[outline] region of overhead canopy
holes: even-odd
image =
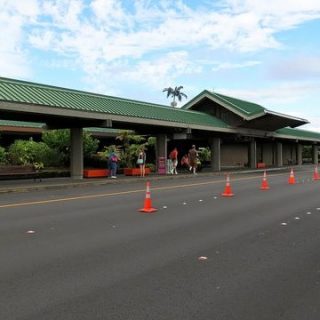
[[[1,119],[38,122],[46,123],[50,128],[69,127],[106,127],[121,128],[137,130],[143,130],[172,131],[180,129],[196,129],[200,130],[226,132],[233,130],[222,120],[216,117],[200,112],[192,110],[183,110],[162,105],[81,91],[57,87],[0,77],[0,105]]]
[[[212,92],[205,90],[182,107],[184,109],[202,111],[214,116],[220,118],[227,123],[235,127],[272,131],[286,127],[296,127],[308,123],[307,120],[291,116],[278,113],[267,109],[258,104]]]
[[[278,113],[267,109],[258,104],[230,97],[206,90],[202,92],[180,109],[151,103],[109,96],[87,92],[4,78],[0,78],[0,119],[41,123],[41,128],[45,123],[47,128],[78,128],[107,127],[117,129],[124,129],[135,130],[140,133],[142,129],[149,134],[191,132],[191,130],[214,134],[225,134],[262,137],[292,137],[292,135],[278,133],[280,129],[289,127],[293,128],[308,123],[307,120]],[[319,137],[313,134],[304,138],[313,141],[319,141]],[[293,134],[299,136],[298,130]]]

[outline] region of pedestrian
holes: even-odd
[[[190,168],[188,169],[194,174],[196,174],[197,166],[198,153],[195,145],[192,145],[192,147],[189,151],[188,155]]]
[[[137,160],[137,164],[139,165],[140,171],[140,176],[143,177],[145,176],[145,170],[146,158],[146,154],[144,148],[141,148],[140,152],[139,152]]]
[[[182,167],[187,169],[189,172],[190,168],[188,154],[185,154],[181,159],[180,163]]]
[[[172,168],[170,173],[173,174],[178,174],[177,172],[178,156],[178,151],[176,147],[170,152],[169,157],[172,163]]]
[[[117,171],[117,164],[120,159],[115,152],[111,152],[108,159],[109,175],[112,179],[118,178],[117,177],[116,175]]]

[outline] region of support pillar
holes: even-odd
[[[297,144],[297,165],[301,166],[302,164],[302,158],[303,146],[301,144]]]
[[[71,178],[74,179],[83,179],[83,129],[81,128],[72,128],[71,131],[71,149],[70,162],[70,166]]]
[[[211,159],[211,171],[221,171],[221,138],[213,138],[211,139],[210,140]]]
[[[283,154],[282,156],[283,151],[282,144],[281,142],[277,142],[276,145],[276,166],[278,167],[282,167],[283,165]]]
[[[256,142],[254,138],[251,142],[250,140],[249,151],[249,164],[251,169],[255,169],[256,168],[257,160],[257,153]]]
[[[157,171],[158,173],[159,165],[159,160],[158,162],[159,157],[164,157],[166,163],[167,159],[167,135],[165,134],[160,134],[156,136],[156,165]]]
[[[314,164],[318,165],[318,160],[319,162],[318,155],[318,146],[316,145],[312,145],[312,156],[313,164]]]

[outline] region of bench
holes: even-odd
[[[5,179],[26,178],[33,178],[35,182],[38,178],[40,182],[42,181],[41,176],[41,171],[37,170],[32,166],[28,165],[25,166],[21,165],[9,165],[7,166],[0,166],[0,179]]]

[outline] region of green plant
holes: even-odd
[[[44,168],[44,166],[43,162],[35,162],[34,161],[33,166],[36,171],[39,171]]]
[[[207,147],[205,148],[199,148],[198,155],[199,159],[201,162],[202,163],[207,162],[211,160],[211,150]]]
[[[174,107],[178,106],[177,105],[177,102],[175,101],[176,97],[180,102],[182,99],[182,97],[188,98],[186,97],[188,96],[179,90],[183,89],[183,86],[178,86],[180,87],[175,87],[174,89],[170,87],[166,88],[163,89],[163,92],[167,92],[167,99],[170,95],[173,99],[172,103],[171,101],[171,106]]]
[[[84,158],[89,158],[94,154],[97,152],[99,145],[99,140],[93,137],[92,136],[90,133],[84,132],[83,135],[83,148]]]
[[[148,145],[144,136],[133,134],[132,132],[128,131],[121,131],[119,135],[115,139],[121,142],[121,152],[120,156],[121,160],[120,164],[125,167],[131,167],[131,168],[136,166],[136,161],[138,154],[141,149],[142,148],[146,149]]]
[[[156,168],[156,165],[152,163],[146,163],[146,168],[150,168],[151,172],[155,172]]]
[[[32,165],[35,163],[42,163],[51,164],[51,162],[54,158],[54,151],[49,148],[44,142],[36,142],[31,139],[29,140],[16,140],[9,148],[8,152],[8,156],[10,163],[18,165]]]
[[[70,147],[71,143],[70,134],[70,129],[62,129],[60,130],[53,130],[47,131],[42,134],[42,140],[51,148],[57,152],[60,164],[64,165],[68,165],[70,161]],[[95,154],[98,148],[99,144],[99,140],[90,136],[92,135],[84,131],[83,136],[83,146],[84,158],[86,159],[90,158],[94,154]]]
[[[6,148],[4,148],[0,146],[0,164],[6,164],[7,162],[7,153],[5,149]]]

